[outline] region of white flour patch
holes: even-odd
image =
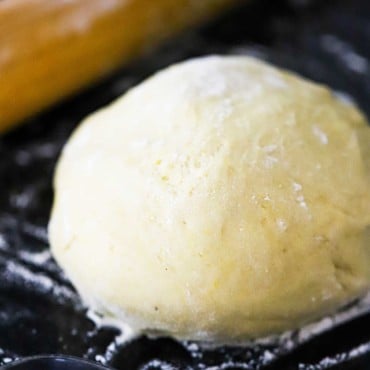
[[[4,250],[7,249],[8,245],[6,241],[6,240],[2,234],[0,234],[0,249]]]
[[[334,91],[334,96],[343,103],[347,104],[348,105],[356,105],[355,99],[350,95],[346,92],[340,91]]]
[[[12,280],[18,276],[20,280],[25,282],[31,286],[39,289],[43,292],[49,292],[58,299],[72,301],[77,303],[78,299],[76,293],[67,287],[62,285],[56,284],[56,282],[46,275],[38,272],[34,272],[30,270],[24,266],[13,261],[9,260],[6,265],[6,272],[12,276]]]
[[[335,55],[348,69],[354,72],[362,74],[366,74],[369,70],[369,66],[368,62],[366,58],[360,55],[353,49],[351,45],[335,36],[330,34],[326,34],[321,37],[321,44],[324,49],[330,53]]]
[[[302,190],[302,185],[296,182],[293,182],[293,190],[296,192],[298,192]]]
[[[288,88],[288,84],[277,74],[271,74],[271,73],[264,76],[264,80],[271,86],[275,88],[282,89],[286,89]]]
[[[327,136],[325,132],[321,130],[318,126],[314,125],[312,128],[312,131],[313,133],[320,142],[325,145],[328,144],[329,141]]]
[[[287,222],[285,220],[281,219],[277,219],[276,222],[277,225],[280,231],[286,231],[288,226],[287,227]]]
[[[277,162],[278,164],[278,160],[277,158],[270,155],[267,155],[267,156],[264,161],[265,167],[269,169],[271,169]]]
[[[44,251],[36,253],[31,252],[27,251],[23,251],[19,252],[19,257],[23,260],[36,265],[42,265],[51,259],[51,254],[49,249],[45,249]]]

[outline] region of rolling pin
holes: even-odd
[[[126,62],[150,47],[186,28],[197,24],[210,18],[240,0],[1,0],[0,5],[0,132],[6,130],[30,116],[60,100],[80,90],[112,72]]]

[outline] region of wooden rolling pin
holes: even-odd
[[[0,0],[0,131],[3,131],[33,114],[70,95],[106,75],[147,48],[185,28],[199,23],[241,0]]]

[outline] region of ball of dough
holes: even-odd
[[[363,116],[352,106],[337,99],[325,88],[251,58],[215,56],[191,60],[165,69],[131,90],[111,105],[88,117],[76,131],[65,147],[59,162],[55,178],[55,199],[50,226],[50,238],[53,253],[87,304],[106,315],[119,318],[138,330],[189,339],[227,342],[263,336],[295,328],[334,310],[364,293],[370,286],[370,131]]]

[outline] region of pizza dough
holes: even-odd
[[[111,105],[87,118],[76,131],[65,147],[55,175],[55,199],[50,225],[50,239],[53,253],[87,304],[103,314],[123,320],[137,330],[188,339],[227,342],[263,336],[294,328],[335,310],[364,293],[370,287],[370,131],[363,116],[352,106],[340,101],[326,88],[248,57],[219,57],[215,56],[191,60],[165,69],[130,91]]]

